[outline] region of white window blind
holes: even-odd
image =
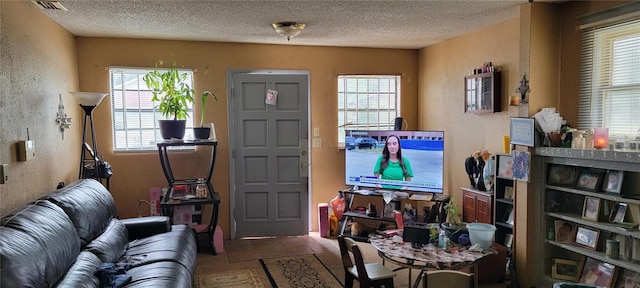
[[[165,119],[157,109],[157,103],[151,102],[152,94],[142,77],[153,69],[119,68],[110,68],[110,81],[112,117],[113,146],[115,151],[157,151],[156,143],[164,141],[161,138],[157,120],[161,119]],[[193,133],[191,128],[193,128],[193,107],[190,103],[186,128],[185,139],[193,139]],[[181,73],[187,73],[191,88],[193,86],[193,75],[192,71],[186,70],[181,70]]]
[[[338,132],[339,146],[344,148],[345,136],[345,130],[393,130],[394,124],[394,119],[400,115],[399,105],[400,101],[400,76],[390,75],[344,75],[338,77]]]
[[[582,46],[579,95],[578,128],[583,129],[588,129],[596,127],[609,127],[610,138],[640,136],[640,18],[624,20],[625,21],[600,25],[592,25],[582,31]]]

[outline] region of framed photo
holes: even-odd
[[[590,257],[587,257],[582,270],[581,277],[579,282],[582,283],[592,285],[599,287],[614,287],[615,283],[615,277],[617,273],[617,267],[612,264],[600,261]]]
[[[563,209],[565,213],[576,215],[581,215],[583,208],[585,197],[586,196],[578,194],[572,193],[563,193],[564,195],[563,199],[564,201],[563,205],[564,209]]]
[[[522,145],[532,147],[534,147],[534,128],[535,120],[532,118],[511,118],[510,129],[510,138],[511,144]]]
[[[628,207],[629,206],[625,203],[617,203],[611,211],[609,218],[609,222],[612,223],[617,223],[624,222],[624,220]]]
[[[576,233],[576,237],[574,243],[576,244],[592,250],[596,250],[597,245],[600,232],[592,228],[587,227],[583,226],[577,226]]]
[[[596,197],[594,197],[586,196],[584,201],[582,214],[582,218],[594,221],[598,221],[598,215],[599,217],[601,199]]]
[[[560,191],[548,189],[547,191],[546,189],[545,202],[545,212],[561,212],[563,208],[563,199],[564,193]],[[505,193],[506,195],[506,191],[505,189]]]
[[[513,187],[509,186],[505,186],[504,189],[504,198],[507,199],[514,199]]]
[[[573,243],[576,235],[576,229],[577,225],[575,223],[562,220],[554,220],[555,236],[555,241],[561,243]]]
[[[606,192],[610,192],[618,194],[620,194],[621,190],[624,173],[623,171],[612,170],[608,170],[604,188],[605,193]]]
[[[592,191],[596,191],[601,181],[602,175],[603,175],[602,171],[594,170],[580,170],[575,186],[580,189]]]
[[[529,152],[523,151],[513,150],[513,178],[517,180],[528,182],[529,180],[529,161],[530,157]]]
[[[580,275],[581,269],[580,264],[578,261],[555,258],[554,257],[552,267],[552,277],[556,279],[567,280],[575,282],[578,281]]]
[[[578,169],[575,167],[563,165],[555,165],[551,164],[548,168],[547,182],[549,185],[566,186],[573,186],[577,180],[578,174]]]
[[[505,238],[504,245],[509,248],[513,247],[512,246],[513,240],[513,234],[507,233],[505,234]]]
[[[509,154],[510,155],[504,155],[500,154],[498,155],[497,156],[497,177],[507,179],[513,179],[513,156]]]

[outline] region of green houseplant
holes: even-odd
[[[211,92],[209,91],[204,91],[201,96],[201,100],[202,108],[201,113],[200,126],[198,127],[194,127],[194,135],[195,139],[208,139],[210,134],[210,127],[204,127],[205,116],[206,112],[206,99],[210,96],[212,96],[215,101],[217,101],[217,96]]]
[[[160,60],[156,63],[154,70],[146,74],[143,78],[146,84],[152,91],[152,102],[159,102],[158,109],[167,120],[159,120],[159,124],[162,138],[167,139],[175,138],[180,139],[184,138],[186,123],[186,118],[188,117],[189,105],[194,102],[193,95],[196,92],[189,86],[187,73],[182,73],[176,68],[177,64],[175,60],[171,61],[169,67],[165,70],[159,67],[164,66],[164,61]]]
[[[448,203],[443,207],[447,211],[448,221],[441,224],[441,227],[446,230],[446,234],[452,242],[458,244],[458,238],[461,234],[469,232],[466,228],[466,225],[463,221],[462,223],[460,207],[455,201],[454,197],[451,197]]]

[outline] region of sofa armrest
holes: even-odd
[[[144,217],[121,219],[122,223],[126,226],[130,241],[143,238],[157,234],[171,231],[171,226],[169,217],[165,216],[152,216],[148,217]]]

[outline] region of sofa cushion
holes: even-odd
[[[102,263],[98,257],[92,253],[84,251],[79,254],[74,263],[60,281],[54,286],[57,288],[88,288],[99,287],[100,283],[99,279],[93,274]]]
[[[160,287],[183,288],[191,288],[193,279],[192,272],[180,264],[178,263],[167,261],[162,262],[150,263],[142,266],[134,267],[126,271],[126,274],[131,276],[132,280],[123,288],[142,287]]]
[[[102,234],[88,244],[84,249],[94,254],[103,262],[108,263],[114,263],[123,255],[128,245],[128,236],[126,227],[122,222],[116,219],[112,219],[109,225]]]
[[[50,287],[60,279],[75,260],[80,251],[80,241],[73,224],[61,208],[47,201],[36,201],[10,213],[0,220],[0,273],[0,287]]]
[[[173,225],[170,232],[159,234],[130,242],[128,248],[120,262],[126,262],[134,267],[137,267],[153,263],[165,261],[175,262],[184,266],[192,275],[195,270],[195,262],[197,250],[194,233],[187,225]]]
[[[99,182],[93,179],[82,179],[52,193],[42,198],[48,200],[61,207],[72,221],[75,226],[83,247],[105,231],[106,227],[110,224],[111,219],[115,218],[117,212],[114,200],[108,190]]]

